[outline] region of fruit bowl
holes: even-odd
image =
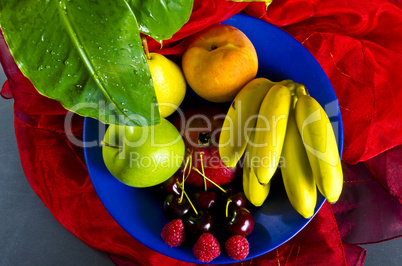
[[[167,222],[162,211],[162,201],[154,195],[150,189],[128,187],[120,182],[110,174],[103,161],[100,143],[106,130],[107,126],[91,118],[85,118],[84,125],[84,151],[88,172],[95,189],[100,199],[113,218],[133,237],[146,246],[164,255],[187,262],[200,263],[194,256],[190,247],[184,247],[172,248],[163,241],[160,235],[163,227]],[[259,71],[257,75],[275,81],[290,79],[303,84],[308,88],[310,95],[316,99],[325,109],[331,121],[337,140],[339,152],[342,152],[343,143],[342,122],[336,95],[326,75],[314,57],[294,38],[282,30],[264,21],[246,15],[238,14],[222,23],[234,26],[245,33],[255,46],[259,60]],[[253,232],[248,238],[250,245],[250,252],[246,260],[259,256],[273,250],[290,239],[306,226],[311,219],[305,219],[294,210],[289,201],[281,181],[277,178],[273,182],[270,194],[264,204],[259,208],[250,209],[255,219],[255,227]],[[236,261],[227,256],[223,249],[221,255],[210,263],[217,264],[232,263]],[[319,192],[315,212],[315,215],[326,200]]]

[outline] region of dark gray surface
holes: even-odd
[[[402,265],[402,237],[384,242],[380,243],[361,246],[367,250],[367,254],[364,266],[365,265],[371,265],[375,266],[382,265]]]
[[[67,230],[56,220],[33,191],[25,176],[21,164],[14,129],[13,100],[5,100],[0,97],[0,194],[0,265],[107,265],[114,265],[106,254],[88,246]],[[0,87],[4,83],[5,77],[1,67],[0,78]]]
[[[50,212],[43,204],[33,191],[24,175],[20,161],[14,130],[13,100],[5,100],[0,97],[0,123],[1,127],[0,134],[0,265],[114,265],[105,253],[90,248],[62,226],[53,217]],[[402,238],[382,243],[364,246],[367,250],[365,265],[402,265]],[[0,87],[5,82],[5,76],[0,68]]]

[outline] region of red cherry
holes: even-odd
[[[227,200],[232,200],[230,201],[234,204],[231,206],[246,207],[247,201],[247,199],[242,191],[236,191],[232,188],[228,188],[227,190],[226,188],[226,196]]]
[[[170,194],[181,195],[182,190],[177,182],[180,182],[181,178],[179,176],[175,175],[173,175],[173,176],[161,184],[160,183],[159,187],[163,193],[167,194],[166,195]]]
[[[166,198],[163,204],[163,212],[165,216],[168,220],[178,219],[182,219],[188,216],[190,211],[192,208],[190,204],[186,198],[185,197],[181,198],[181,196],[173,194],[169,194]]]
[[[226,231],[231,235],[240,235],[246,237],[250,235],[254,228],[254,219],[252,215],[246,208],[242,207],[233,207],[235,208],[231,208],[231,214],[227,217],[227,221],[225,227]]]
[[[217,196],[216,192],[212,191],[199,191],[193,193],[193,197],[196,205],[197,206],[200,208],[205,210],[208,209],[212,208],[215,204],[217,200]]]
[[[207,211],[200,210],[197,214],[192,215],[186,220],[184,224],[186,231],[186,235],[189,236],[189,239],[195,240],[199,238],[203,233],[212,233],[214,229],[214,220],[210,213]]]

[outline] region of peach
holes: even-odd
[[[216,25],[206,29],[195,35],[183,54],[182,61],[182,68],[186,79],[190,87],[201,97],[212,102],[224,102],[233,100],[237,93],[250,81],[255,78],[258,68],[258,58],[254,47],[252,43],[245,34],[235,27],[227,25]]]

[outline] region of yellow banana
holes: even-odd
[[[221,130],[219,142],[219,150],[220,156],[225,165],[230,168],[235,167],[245,150],[249,139],[251,129],[255,127],[256,119],[261,103],[267,93],[272,86],[276,84],[288,84],[291,80],[285,80],[278,82],[273,82],[265,78],[256,78],[245,85],[235,98],[232,103],[227,113]]]
[[[327,115],[322,107],[315,99],[308,95],[301,95],[296,103],[295,112],[296,122],[305,148],[315,181],[320,192],[331,203],[336,202],[341,194],[343,183],[343,174],[336,139],[330,122]]]
[[[268,184],[277,169],[281,154],[286,131],[289,111],[291,103],[291,92],[285,85],[274,85],[265,96],[261,104],[256,124],[254,140],[254,146],[252,152],[252,158],[259,158],[259,162],[252,165],[255,174],[261,184]]]
[[[266,199],[269,193],[270,189],[270,183],[265,185],[261,185],[258,181],[251,166],[252,162],[251,153],[252,148],[253,148],[252,144],[247,146],[246,153],[244,160],[243,173],[243,190],[246,197],[254,206],[258,207],[262,205]],[[250,137],[251,142],[253,142],[254,134],[253,132]]]
[[[283,163],[280,168],[282,175],[284,186],[289,200],[294,209],[306,219],[311,217],[314,213],[317,197],[317,191],[316,186],[306,152],[296,124],[294,108],[291,108],[289,115],[288,124],[282,151]]]

